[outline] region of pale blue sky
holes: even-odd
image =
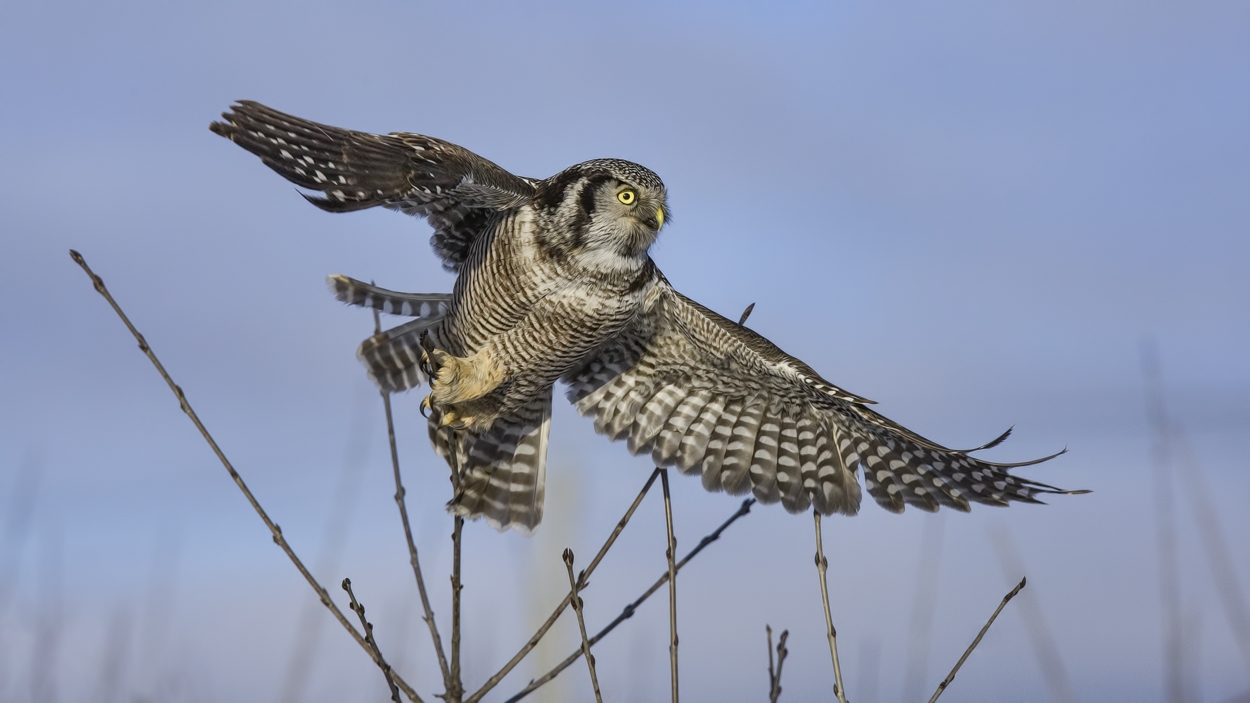
[[[989,532],[1011,533],[1079,700],[1160,700],[1162,643],[1149,446],[1139,348],[1146,338],[1158,344],[1170,410],[1192,436],[1243,586],[1250,589],[1250,483],[1244,449],[1250,427],[1250,8],[1237,2],[668,3],[154,2],[51,1],[0,5],[0,426],[0,698],[35,699],[44,661],[55,664],[54,692],[63,701],[120,692],[175,700],[275,700],[281,693],[298,621],[314,599],[66,251],[82,250],[141,329],[288,537],[329,586],[350,574],[396,664],[425,694],[437,688],[393,505],[379,401],[352,354],[373,323],[326,294],[324,276],[339,272],[407,291],[449,291],[452,282],[427,247],[427,225],[385,210],[333,217],[306,205],[291,186],[206,127],[233,99],[252,99],[322,122],[371,131],[414,130],[457,142],[522,175],[544,177],[580,160],[615,155],[645,164],[666,180],[675,216],[652,253],[675,287],[730,317],[754,300],[753,327],[888,415],[949,446],[978,445],[1014,423],[1016,435],[991,458],[1020,461],[1067,446],[1070,454],[1023,474],[1094,494],[963,515],[890,514],[868,503],[859,517],[825,521],[833,603],[852,700],[900,700],[924,533],[942,523],[941,568],[923,577],[937,595],[925,690],[932,690],[1008,587]],[[762,700],[766,694],[763,625],[792,630],[783,701],[817,699],[831,683],[812,557],[811,520],[761,506],[681,575],[683,689],[691,700]],[[466,670],[472,688],[527,639],[531,621],[558,599],[564,545],[589,559],[649,470],[562,407],[553,432],[547,523],[533,540],[471,524],[467,532]],[[1192,680],[1205,700],[1222,701],[1250,688],[1182,491],[1176,492]],[[953,700],[1050,700],[1024,621],[1013,604],[949,690]],[[411,511],[445,624],[446,468],[428,449],[413,393],[397,400]],[[667,690],[667,616],[658,600],[606,641],[597,659],[609,700],[648,700]],[[585,598],[591,626],[608,620],[663,569],[663,520],[650,499]],[[308,700],[384,697],[380,675],[343,632],[325,618]],[[732,512],[739,501],[674,475],[679,552]],[[337,496],[345,493],[345,552],[318,560]],[[561,680],[569,701],[586,698],[586,671],[575,666]],[[508,696],[536,672],[524,666],[498,690]],[[105,641],[129,642],[117,665],[107,663]],[[13,511],[21,495],[34,495],[29,522]],[[564,649],[575,645],[572,620],[560,623]]]

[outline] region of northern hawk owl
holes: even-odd
[[[346,212],[382,206],[425,218],[433,228],[432,247],[457,278],[451,294],[401,294],[337,275],[328,280],[341,301],[415,319],[365,340],[357,354],[384,393],[430,384],[430,435],[434,447],[459,476],[457,493],[448,507],[458,514],[528,533],[541,523],[553,384],[562,379],[579,413],[593,417],[595,430],[662,465],[700,476],[707,490],[750,493],[763,503],[781,502],[788,511],[855,514],[861,505],[860,468],[867,491],[883,507],[899,513],[907,504],[932,512],[942,505],[967,512],[970,502],[1001,505],[1063,490],[1009,474],[1008,469],[1051,459],[1012,464],[989,463],[928,440],[871,410],[871,401],[843,390],[747,327],[711,311],[673,289],[648,254],[669,213],[665,186],[653,171],[625,160],[601,159],[578,164],[544,180],[520,177],[457,145],[413,133],[377,135],[317,124],[244,100],[211,125],[212,131],[237,143],[295,185],[321,194],[304,197],[324,211]]]

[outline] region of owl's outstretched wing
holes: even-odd
[[[759,335],[682,296],[661,279],[656,304],[638,318],[633,327],[568,374],[569,397],[581,414],[593,416],[596,430],[615,440],[626,439],[632,454],[649,453],[657,466],[676,466],[684,473],[700,473],[706,489],[738,494],[750,491],[763,503],[781,502],[790,512],[801,512],[813,505],[821,514],[856,514],[862,499],[855,471],[863,469],[866,489],[881,506],[898,513],[908,504],[933,512],[943,505],[967,512],[970,501],[1005,506],[1009,501],[1038,502],[1037,494],[1069,492],[1009,474],[1007,469],[1041,462],[1053,457],[1017,464],[990,463],[927,440],[869,409],[866,400],[843,391]]]
[[[362,342],[357,351],[357,357],[366,368],[369,376],[383,392],[392,393],[407,390],[424,384],[429,381],[421,366],[421,336],[442,321],[446,315],[451,299],[450,294],[418,294],[393,291],[337,274],[328,277],[327,282],[331,291],[339,301],[352,305],[371,308],[386,313],[415,318],[409,322],[375,334]]]
[[[343,129],[301,119],[251,101],[239,101],[222,115],[223,122],[212,122],[210,129],[260,157],[265,164],[295,185],[323,193],[325,197],[305,196],[314,205],[331,212],[348,212],[381,205],[428,219],[435,231],[430,242],[448,270],[458,270],[466,257],[472,241],[491,225],[497,213],[527,202],[533,196],[536,181],[517,176],[462,147],[432,137],[406,133],[379,135]]]

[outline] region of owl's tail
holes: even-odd
[[[525,535],[532,534],[542,520],[545,486],[545,467],[551,415],[552,393],[550,387],[512,415],[497,419],[489,429],[479,434],[440,426],[434,417],[430,423],[430,437],[436,451],[455,469],[459,466],[460,478],[456,495],[448,505],[449,512],[472,519],[483,518],[496,530],[514,529]]]

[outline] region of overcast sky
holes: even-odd
[[[78,248],[106,281],[291,542],[332,592],[350,575],[392,662],[426,696],[440,690],[394,506],[381,403],[353,355],[373,320],[332,300],[323,279],[336,272],[415,292],[450,291],[421,222],[385,210],[332,217],[306,204],[290,185],[206,127],[235,99],[252,99],[321,122],[370,131],[419,131],[458,143],[523,176],[545,177],[582,160],[613,155],[646,164],[666,181],[674,216],[651,253],[676,288],[731,318],[755,301],[752,327],[894,419],[949,446],[976,446],[1014,424],[1014,437],[987,457],[1017,462],[1068,447],[1067,455],[1021,474],[1093,494],[967,514],[888,513],[869,501],[858,517],[825,520],[831,597],[849,695],[858,703],[929,694],[1022,572],[1030,579],[952,684],[951,700],[1063,700],[1064,680],[1078,700],[1162,700],[1164,633],[1142,347],[1157,349],[1168,413],[1183,426],[1194,453],[1167,492],[1176,506],[1185,682],[1195,700],[1225,701],[1250,690],[1250,667],[1237,648],[1195,518],[1195,503],[1210,502],[1244,597],[1250,590],[1250,478],[1245,449],[1250,417],[1250,8],[1239,2],[666,3],[164,2],[50,0],[0,4],[0,579],[0,698],[7,700],[277,700],[294,691],[307,701],[386,699],[381,675],[321,608],[126,332],[66,253]],[[682,572],[679,585],[683,693],[691,700],[764,700],[767,691],[764,626],[791,630],[782,701],[827,698],[832,681],[815,569],[811,518],[759,505]],[[563,596],[561,550],[570,545],[585,565],[651,469],[562,405],[554,417],[545,523],[535,538],[466,527],[465,669],[470,690],[495,672]],[[445,638],[449,629],[447,467],[430,452],[414,392],[395,400],[410,509]],[[596,656],[606,699],[644,701],[667,696],[667,615],[662,593],[601,645]],[[597,630],[665,569],[662,504],[650,496],[584,595],[589,626]],[[680,554],[728,516],[741,501],[674,474],[674,507]],[[489,700],[504,700],[577,642],[572,618],[556,625],[552,649],[521,666]],[[580,663],[561,676],[547,700],[586,700],[588,677]],[[296,640],[312,642],[308,675],[295,674]]]

